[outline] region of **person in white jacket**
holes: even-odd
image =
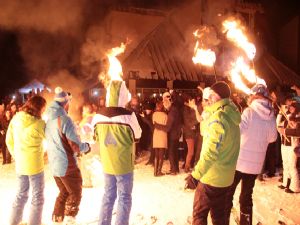
[[[232,201],[236,188],[240,181],[242,181],[241,186],[241,191],[239,200],[240,206],[240,225],[252,225],[252,206],[253,208],[252,196],[253,190],[257,176],[261,173],[265,158],[268,144],[275,141],[277,137],[276,120],[271,102],[268,97],[268,89],[263,85],[254,85],[252,89],[252,93],[249,97],[248,106],[242,113],[242,120],[240,124],[241,138],[240,151],[238,159],[234,181],[227,196],[227,221],[229,225],[229,222],[231,209],[233,205]]]

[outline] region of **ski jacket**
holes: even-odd
[[[21,111],[16,114],[11,121],[8,128],[6,136],[6,141],[7,147],[9,151],[15,160],[16,170],[17,174],[22,175],[34,175],[39,173],[44,170],[44,152],[42,146],[42,142],[45,135],[44,128],[45,130],[45,122],[41,119],[39,119],[25,112]]]
[[[259,174],[261,173],[265,158],[267,149],[269,143],[275,142],[277,138],[276,119],[274,115],[274,112],[270,103],[267,99],[255,99],[248,108],[246,108],[242,114],[242,120],[240,125],[241,137],[241,142],[240,153],[238,159],[236,170],[241,171],[239,172],[250,174]]]
[[[226,99],[222,99],[207,108],[211,115],[203,125],[205,130],[200,158],[192,174],[193,177],[199,180],[203,183],[216,187],[229,187],[233,182],[240,145],[240,133],[239,124],[241,120],[241,115],[236,106],[227,97]]]
[[[95,134],[95,139],[99,144],[100,152],[100,156],[103,167],[103,171],[108,174],[115,175],[121,175],[133,172],[134,167],[135,149],[135,141],[141,137],[141,129],[137,120],[135,113],[121,107],[108,107],[100,110],[99,113],[94,116],[93,122]]]
[[[66,175],[71,174],[78,168],[75,152],[76,154],[83,153],[89,151],[89,144],[81,142],[80,138],[77,133],[76,128],[70,117],[69,117],[64,109],[58,102],[54,101],[50,106],[47,111],[48,119],[46,125],[45,133],[47,144],[47,149],[49,164],[53,174],[53,176],[62,177]]]

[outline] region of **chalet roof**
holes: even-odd
[[[258,74],[268,82],[266,83],[277,83],[285,85],[291,85],[296,84],[300,85],[300,76],[273,56],[267,52],[264,53],[264,54],[258,62],[257,65],[258,70],[262,74]]]
[[[183,35],[174,22],[170,19],[167,19],[161,23],[141,41],[123,62],[124,73],[125,79],[130,71],[139,71],[139,78],[152,79],[175,80],[181,80],[196,81],[200,79],[201,67],[192,63],[192,51],[187,51],[187,47]]]

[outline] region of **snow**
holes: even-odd
[[[184,178],[188,175],[182,172],[179,175],[173,176],[168,175],[160,177],[153,177],[153,167],[144,164],[149,156],[145,153],[137,162],[134,173],[133,203],[130,220],[130,225],[151,225],[149,224],[162,225],[170,224],[179,225],[183,225],[190,224],[186,221],[192,217],[192,208],[194,195],[194,191],[188,191],[184,190]],[[278,176],[263,182],[257,180],[255,185],[253,197],[254,203],[254,208],[253,225],[259,222],[264,225],[274,225],[281,221],[288,225],[300,224],[300,194],[288,194],[278,188]],[[83,188],[82,200],[77,218],[78,223],[82,225],[96,225],[103,193],[103,184],[100,163],[94,162],[92,166],[93,172],[93,188]],[[16,177],[13,164],[7,165],[0,165],[0,224],[4,225],[8,224],[8,218],[10,213],[11,207],[16,191]],[[45,201],[43,213],[43,225],[51,225],[51,216],[54,204],[58,191],[47,164],[45,170],[46,185],[45,186]],[[239,185],[234,198],[234,213],[237,217],[239,210],[238,199],[240,191]],[[23,218],[25,222],[28,216],[30,198],[26,205]],[[169,162],[165,161],[163,170],[167,171]],[[232,215],[231,217],[231,224],[236,224]],[[209,225],[211,223],[209,218]]]

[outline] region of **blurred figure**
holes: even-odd
[[[11,162],[11,155],[7,148],[5,141],[5,138],[8,127],[10,122],[12,118],[11,116],[11,112],[8,108],[8,110],[5,110],[5,112],[1,119],[0,120],[0,138],[1,143],[0,143],[2,151],[3,159],[3,165],[6,164],[10,164]]]
[[[47,151],[50,168],[54,177],[54,179],[59,190],[59,193],[56,199],[54,209],[52,215],[52,221],[57,224],[62,224],[63,222],[67,224],[74,224],[76,215],[78,214],[82,193],[82,178],[80,170],[77,163],[76,156],[82,153],[87,153],[91,150],[89,144],[81,142],[75,126],[68,114],[71,99],[71,95],[63,90],[58,86],[55,91],[54,101],[49,105],[47,112],[48,119],[46,125],[45,134],[48,147]]]
[[[44,200],[44,152],[42,146],[42,142],[45,135],[44,131],[45,123],[41,118],[41,116],[45,109],[46,105],[46,100],[39,96],[34,96],[28,100],[18,113],[14,117],[11,121],[8,128],[6,138],[6,142],[8,149],[12,155],[14,157],[18,182],[18,189],[13,205],[12,213],[11,214],[9,224],[14,225],[20,224],[21,220],[22,220],[24,207],[28,199],[28,193],[31,186],[32,189],[32,196],[28,225],[42,225],[42,215]]]
[[[83,142],[85,142],[92,143],[93,141],[94,129],[92,125],[92,121],[95,114],[93,111],[92,105],[87,103],[83,105],[82,110],[82,119],[79,124],[80,133],[80,137]],[[83,181],[83,185],[81,185],[85,188],[91,188],[93,187],[92,178],[92,172],[89,166],[89,161],[90,163],[92,155],[91,153],[89,154],[85,154],[78,157],[79,166],[81,171]]]
[[[102,96],[100,96],[99,103],[98,111],[105,107],[105,98]]]
[[[196,126],[198,123],[196,116],[195,110],[189,105],[191,105],[191,101],[193,102],[192,105],[195,105],[195,100],[190,96],[184,93],[183,97],[184,101],[183,112],[183,136],[187,144],[187,155],[185,161],[185,167],[184,169],[186,173],[190,172],[190,170],[193,166],[192,164],[192,160],[194,155],[195,141],[196,130]]]
[[[162,172],[162,168],[164,160],[164,155],[166,150],[168,146],[168,139],[167,132],[157,129],[154,128],[153,135],[153,149],[155,153],[154,166],[154,176],[160,176],[164,175]],[[158,101],[156,104],[156,108],[154,113],[153,114],[153,123],[155,124],[166,125],[167,123],[168,116],[167,115],[163,110],[163,105],[162,101]]]
[[[283,183],[278,187],[284,190],[288,193],[295,193],[300,192],[300,187],[299,174],[297,168],[297,154],[295,151],[295,149],[299,148],[300,144],[299,137],[300,139],[300,123],[299,125],[300,119],[300,104],[295,101],[291,101],[293,102],[287,103],[289,114],[287,114],[288,120],[285,119],[283,126],[278,129],[281,135],[282,135],[282,139],[289,137],[290,145],[283,145],[282,148],[283,172]]]

